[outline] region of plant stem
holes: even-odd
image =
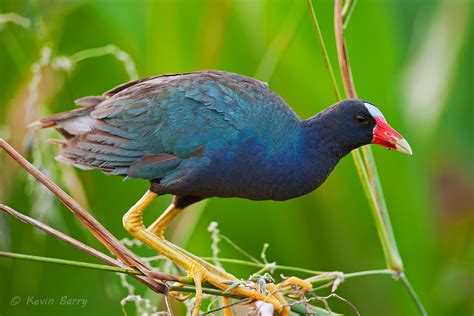
[[[374,218],[377,231],[382,245],[388,268],[398,271],[403,271],[403,264],[399,255],[389,217],[381,185],[373,156],[370,147],[364,147],[361,149],[357,149],[352,152],[353,159],[365,193],[367,198]],[[342,27],[336,22],[336,33],[339,57],[344,86],[347,92],[348,97],[355,97],[356,95],[349,64],[347,58],[347,54],[342,36]],[[311,14],[313,25],[318,41],[320,45],[326,66],[329,72],[330,78],[338,101],[342,100],[341,94],[338,88],[337,84],[325,43],[324,39],[321,32],[316,14],[311,0],[306,0]],[[366,160],[364,163],[363,155]]]
[[[343,24],[344,29],[346,28],[349,22],[351,16],[355,7],[356,1],[357,0],[346,0],[341,14],[342,14],[344,25]]]
[[[0,252],[0,257],[4,257],[31,261],[56,264],[74,267],[90,269],[110,272],[123,273],[131,275],[143,276],[144,274],[137,270],[84,262],[53,258],[30,255],[6,252]],[[395,275],[396,273],[391,270],[382,269],[378,270],[373,270],[354,272],[345,274],[341,273],[344,279],[373,275],[383,275],[381,274]],[[187,286],[169,286],[169,291],[175,291],[195,293],[195,287],[192,285],[194,281],[190,278],[182,278],[178,282],[188,284]],[[323,272],[308,270],[305,272],[316,272],[321,274],[318,278],[306,279],[312,283],[318,283],[332,280],[338,276],[338,272]],[[225,293],[217,289],[207,288],[203,288],[203,293],[220,296],[238,299],[242,299],[241,296]],[[415,302],[419,302],[416,294],[404,274],[400,274],[400,279],[409,292]],[[261,266],[252,262],[223,258],[219,258],[220,261],[253,266]],[[302,314],[300,306],[293,305],[291,311]],[[296,269],[301,270],[300,268],[284,266],[275,266],[283,269],[294,270]]]
[[[402,284],[405,288],[411,297],[413,301],[416,305],[421,315],[426,316],[428,315],[423,305],[417,295],[414,289],[411,285],[408,279],[404,273],[399,274],[399,279]]]
[[[365,193],[369,203],[385,256],[388,268],[398,271],[403,271],[403,264],[399,255],[389,217],[381,185],[373,156],[370,148],[364,147],[361,149],[357,149],[352,152],[353,159]],[[339,18],[335,20],[336,36],[336,40],[340,65],[344,86],[348,97],[356,97],[355,88],[353,82],[342,32],[342,23]],[[337,83],[331,65],[324,40],[320,31],[319,24],[311,0],[306,0],[312,16],[313,23],[329,74],[339,102],[342,98],[340,93],[337,88]],[[366,160],[364,163],[363,155]],[[339,10],[341,5],[339,1]]]
[[[222,262],[230,263],[249,266],[260,268],[263,268],[267,266],[266,264],[247,261],[237,259],[227,258],[219,258],[219,261]],[[280,265],[274,265],[273,267],[277,270],[285,270],[299,272],[311,274],[318,274],[325,273],[325,272],[296,267]],[[208,257],[202,257],[202,259],[206,260],[210,260],[212,258]]]
[[[245,256],[253,262],[257,264],[262,264],[261,262],[252,256],[251,255],[236,244],[229,238],[227,236],[220,234],[221,239],[225,240],[226,242],[243,255]]]
[[[31,261],[58,264],[67,266],[84,268],[105,271],[129,274],[132,275],[144,275],[143,273],[137,270],[110,266],[106,265],[98,264],[54,258],[15,253],[0,251],[0,257],[4,257]],[[318,283],[336,278],[338,274],[342,274],[343,278],[346,279],[363,276],[382,274],[388,274],[395,275],[395,271],[384,269],[378,270],[371,270],[348,273],[347,274],[340,272],[326,272],[307,270],[305,272],[319,275],[308,279],[307,280],[313,283]],[[241,260],[223,258],[219,258],[219,261],[251,266],[256,267],[264,267],[265,265],[258,264]],[[295,267],[275,265],[275,269],[292,270],[300,271],[305,269]],[[187,277],[178,279],[180,283],[193,284],[192,278],[185,278]]]
[[[367,197],[372,213],[386,259],[389,268],[397,270],[401,270],[403,266],[398,252],[388,216],[388,212],[384,201],[383,194],[374,161],[370,154],[366,154],[370,163],[372,179],[370,177],[361,154],[361,150],[357,149],[352,152],[353,159],[365,193]],[[338,102],[342,99],[331,64],[327,50],[311,0],[306,0],[311,14],[314,29],[320,45],[326,66],[329,72],[330,77]],[[351,88],[352,84],[352,76],[345,76],[350,79],[344,81],[346,87],[355,97],[355,89]],[[348,62],[340,67],[348,70]],[[363,153],[367,150],[371,153],[370,149],[363,148]],[[377,205],[377,201],[381,201],[381,206]],[[389,227],[385,227],[384,223],[388,223]],[[375,185],[371,186],[371,179]],[[385,208],[385,212],[379,210]],[[382,197],[380,200],[377,195]]]
[[[370,147],[366,146],[352,152],[355,165],[365,193],[368,200],[385,256],[387,267],[391,270],[382,270],[399,278],[416,304],[421,314],[426,316],[426,312],[403,272],[403,263],[400,256],[391,224],[383,192],[374,157]],[[346,27],[356,1],[347,0],[343,11],[341,0],[335,0],[334,19],[336,42],[340,69],[347,97],[352,98],[356,98],[356,91],[352,76],[344,39],[343,34],[344,27]],[[341,95],[337,89],[337,85],[325,45],[311,0],[306,0],[312,16],[313,24],[333,86],[336,91],[337,99],[341,101]]]
[[[367,178],[361,178],[364,185],[371,189],[365,192],[370,192],[371,208],[378,232],[383,248],[388,268],[394,270],[415,303],[421,315],[427,314],[422,304],[408,280],[403,272],[403,263],[400,256],[391,224],[383,192],[374,157],[371,149],[367,147],[362,147],[362,153],[365,164]],[[341,73],[343,80],[346,93],[349,98],[356,98],[355,87],[352,76],[347,52],[343,32],[342,0],[335,0],[334,15],[334,21],[336,42]],[[357,163],[362,170],[361,160],[358,156]]]
[[[140,271],[132,269],[116,267],[106,265],[98,264],[76,261],[54,258],[45,257],[29,255],[16,253],[4,252],[0,252],[0,257],[3,257],[19,259],[31,261],[50,263],[54,264],[58,264],[67,266],[98,270],[129,274],[134,275],[144,275]]]
[[[371,149],[364,147],[360,150],[355,150],[353,155],[360,175],[362,174],[361,180],[371,207],[372,212],[384,252],[388,268],[392,269],[399,272],[403,271],[403,264],[399,254],[388,213],[388,211],[373,155]],[[336,42],[340,69],[347,97],[352,98],[356,98],[356,91],[352,76],[347,52],[343,34],[343,24],[341,12],[342,8],[342,4],[340,0],[335,0],[335,12],[334,19]],[[363,159],[359,156],[358,151],[362,151]],[[361,172],[364,167],[366,172]]]
[[[28,161],[24,157],[2,138],[0,138],[0,148],[4,150],[9,156],[25,170],[42,184],[62,202],[76,217],[81,223],[85,225],[88,229],[99,241],[125,264],[130,267],[135,267],[149,277],[139,276],[141,282],[145,283],[149,287],[155,291],[161,293],[166,293],[167,289],[164,283],[154,279],[150,274],[151,272],[138,256],[133,253],[128,249],[112,234],[88,212],[56,184]],[[155,277],[158,272],[154,272]]]
[[[312,20],[313,28],[317,36],[318,42],[320,46],[326,67],[328,70],[332,84],[335,95],[337,100],[341,100],[341,94],[339,90],[331,64],[324,40],[322,34],[312,2],[312,0],[307,0],[307,4],[310,11]]]
[[[395,271],[388,269],[381,269],[377,270],[369,270],[365,271],[355,272],[344,274],[345,279],[346,279],[363,276],[373,275],[380,274],[395,275],[396,273]]]

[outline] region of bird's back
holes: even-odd
[[[296,145],[301,127],[301,121],[282,99],[268,88],[266,84],[252,78],[231,73],[215,71],[202,71],[193,73],[157,76],[127,83],[109,91],[100,97],[86,97],[76,101],[82,108],[48,117],[37,122],[40,127],[56,127],[66,139],[60,142],[62,148],[57,159],[84,169],[100,169],[110,174],[154,180],[160,183],[169,193],[178,194],[177,189],[191,191],[203,186],[208,195],[226,195],[225,192],[213,194],[214,186],[236,183],[234,187],[229,187],[228,196],[238,196],[237,184],[240,176],[245,183],[265,176],[261,170],[271,168],[268,164],[279,164],[278,160],[284,153],[292,150],[291,146]],[[198,178],[203,176],[213,178],[204,185]]]

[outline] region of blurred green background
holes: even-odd
[[[265,81],[291,105],[301,117],[306,118],[336,102],[304,1],[162,1],[128,0],[100,1],[0,0],[0,13],[16,12],[31,21],[0,22],[0,134],[84,205],[118,238],[129,237],[121,224],[122,215],[147,189],[147,182],[106,176],[97,171],[78,171],[53,161],[56,148],[45,140],[58,135],[44,131],[32,135],[25,126],[42,115],[74,108],[73,100],[86,95],[97,95],[134,77],[133,68],[127,72],[122,62],[109,55],[82,60],[65,72],[65,58],[81,50],[112,44],[130,55],[139,77],[204,69],[219,69],[253,76]],[[376,157],[396,237],[408,276],[431,315],[472,315],[474,311],[474,221],[473,42],[472,2],[468,0],[398,1],[359,0],[346,32],[351,64],[359,96],[379,106],[391,124],[410,142],[415,154],[411,157],[373,147]],[[206,229],[211,221],[217,221],[222,232],[254,256],[258,256],[264,242],[269,243],[268,259],[277,263],[319,270],[348,272],[384,268],[384,258],[370,212],[351,157],[346,157],[323,186],[309,195],[286,202],[256,202],[234,199],[213,199],[185,213],[173,227],[172,239],[196,254],[209,257],[211,238]],[[111,273],[0,258],[0,315],[117,315],[121,313],[120,300],[128,294],[117,276]],[[38,219],[99,249],[104,249],[75,219],[69,211],[2,153],[0,157],[0,202]],[[401,285],[386,275],[346,280],[337,292],[354,304],[363,315],[416,315],[416,309]],[[0,250],[81,261],[96,262],[93,258],[4,214],[0,214]],[[313,1],[333,64],[336,68],[331,1]],[[86,306],[56,304],[36,306],[25,303],[29,296],[37,298],[87,298]],[[163,197],[147,212],[145,220],[151,222],[166,206],[171,198]],[[160,298],[129,278],[138,293],[157,303]],[[226,264],[228,270],[245,279],[254,270]],[[337,301],[329,301],[334,311],[353,315],[351,309]],[[241,258],[231,247],[221,244],[221,257]],[[141,255],[150,257],[154,253],[143,248],[133,248]],[[17,295],[24,301],[12,306],[11,299]],[[125,307],[130,316],[135,310],[131,302]],[[176,306],[177,316],[184,311]]]

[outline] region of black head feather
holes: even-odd
[[[373,131],[376,125],[376,121],[368,110],[365,102],[359,99],[346,99],[330,107],[304,122],[309,132],[310,137],[314,137],[315,144],[319,151],[325,149],[334,153],[339,157],[344,156],[352,150],[361,146],[371,143],[373,136]]]

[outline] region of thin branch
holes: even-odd
[[[43,223],[36,220],[13,209],[6,205],[0,204],[0,210],[1,210],[20,220],[21,221],[31,225],[79,249],[97,258],[102,261],[111,265],[120,265],[120,262],[105,254],[65,234]]]
[[[63,204],[69,208],[72,212],[91,232],[101,243],[129,267],[135,268],[151,278],[156,276],[150,276],[151,270],[143,263],[139,257],[134,254],[122,244],[99,222],[56,184],[18,153],[15,149],[0,137],[0,148],[4,149],[7,154],[55,195]],[[167,286],[165,283],[155,280],[149,282],[149,287],[158,292],[163,293],[167,293]]]
[[[4,211],[14,217],[43,231],[85,252],[110,265],[121,269],[125,269],[128,267],[121,262],[67,235],[47,225],[17,211],[5,205],[0,204],[0,210]],[[154,279],[170,281],[178,281],[179,278],[176,276],[158,272],[150,270],[148,275]],[[137,275],[143,275],[134,277],[145,284],[145,285],[154,287],[155,285],[149,277],[144,277],[143,273],[135,269]]]

